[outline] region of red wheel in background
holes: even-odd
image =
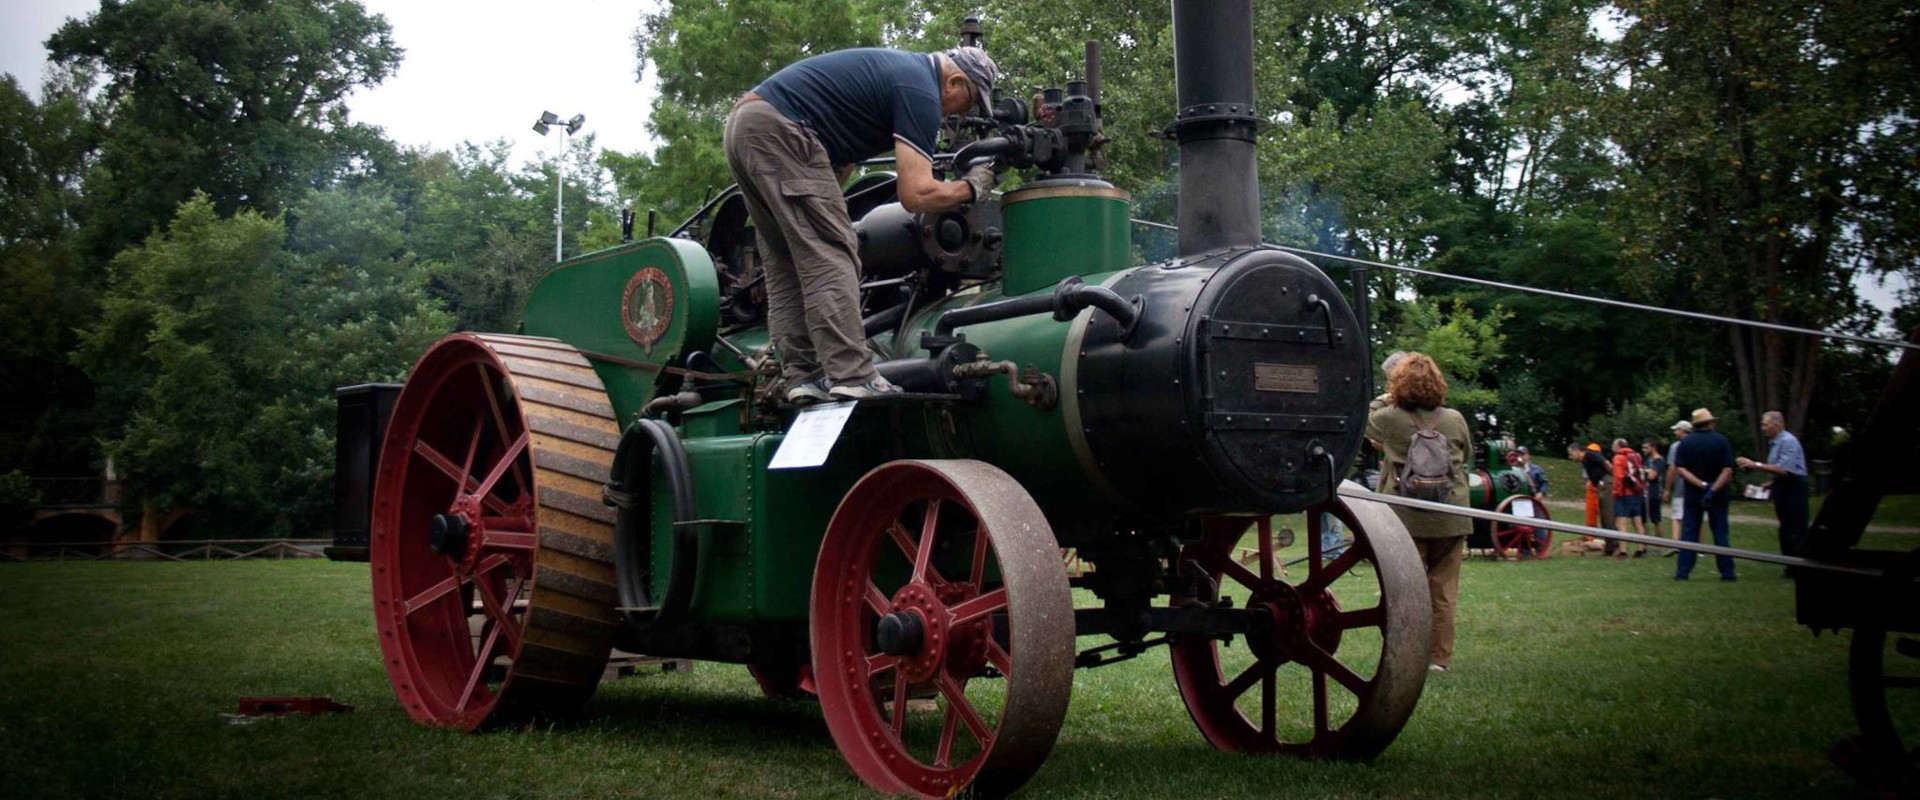
[[[1551,556],[1552,531],[1532,526],[1522,526],[1494,520],[1490,525],[1490,536],[1496,558],[1503,559],[1510,557],[1543,559]],[[1537,519],[1551,520],[1550,512],[1542,501],[1516,495],[1503,500],[1494,510],[1499,513],[1515,513],[1511,510],[1517,500],[1527,500],[1531,508],[1531,516]]]
[[[1264,526],[1256,535],[1261,558],[1256,571],[1234,561],[1233,552],[1247,525],[1212,523],[1203,539],[1185,548],[1181,560],[1197,562],[1219,585],[1221,599],[1260,614],[1265,624],[1240,647],[1226,648],[1213,638],[1174,635],[1170,647],[1176,681],[1193,721],[1211,744],[1226,752],[1283,753],[1325,758],[1368,760],[1386,748],[1410,717],[1426,678],[1430,639],[1430,604],[1424,568],[1410,538],[1394,513],[1381,504],[1337,499],[1308,513],[1306,578],[1293,583],[1273,570],[1272,544]],[[1320,543],[1322,512],[1333,514],[1352,531],[1354,542],[1344,552],[1324,564]],[[1176,608],[1189,598],[1173,597]]]
[[[1072,682],[1075,628],[1071,597],[1059,548],[1040,509],[1011,477],[982,461],[892,461],[864,475],[841,502],[822,544],[810,599],[813,670],[825,719],[842,755],[862,782],[882,792],[928,798],[945,797],[970,789],[976,796],[1002,796],[1022,786],[1046,759],[1063,721]]]
[[[418,361],[396,402],[380,457],[371,528],[372,583],[381,649],[396,695],[411,717],[427,724],[469,731],[485,723],[571,712],[588,700],[602,674],[616,629],[612,557],[612,511],[598,499],[619,435],[603,386],[585,358],[556,340],[511,336],[456,334],[438,342]]]

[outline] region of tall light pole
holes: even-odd
[[[552,112],[543,112],[534,125],[533,130],[543,136],[547,135],[552,126],[560,125],[562,132],[556,157],[556,210],[555,214],[556,242],[555,258],[557,263],[563,259],[563,168],[566,145],[571,134],[575,133],[584,125],[584,115],[576,114],[562,124],[560,118]]]

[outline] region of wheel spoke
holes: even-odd
[[[867,655],[866,662],[867,677],[871,679],[891,670],[896,669],[899,663],[898,657],[882,653]]]
[[[957,705],[950,704],[945,712],[934,767],[951,767],[953,743],[956,737],[959,715]]]
[[[1357,696],[1365,696],[1368,682],[1316,644],[1309,641],[1306,645],[1303,659],[1314,673],[1329,675]]]
[[[1271,736],[1275,732],[1277,711],[1276,707],[1277,671],[1268,673],[1261,678],[1261,697],[1260,712],[1261,718],[1260,729],[1262,733]]]
[[[1308,579],[1296,587],[1300,595],[1309,595],[1317,593],[1325,588],[1361,560],[1360,543],[1356,541],[1354,545],[1348,547],[1339,557],[1322,566],[1316,566],[1318,561],[1310,561],[1310,573]]]
[[[502,626],[496,622],[482,643],[476,655],[476,660],[454,710],[463,711],[471,700],[493,659],[492,652],[500,638]]]
[[[464,486],[469,480],[468,473],[457,466],[443,454],[423,439],[416,439],[414,445],[413,452],[423,460],[453,481],[456,486]]]
[[[506,448],[487,477],[473,493],[485,497],[491,494],[494,487],[504,473],[511,469],[518,475],[518,458],[526,449],[530,441],[530,434],[523,433]]]
[[[930,564],[934,541],[937,531],[938,518],[942,500],[936,497],[927,499],[925,513],[914,559],[914,565],[912,574],[915,578],[925,580],[929,577],[931,570]]]
[[[910,534],[896,521],[888,525],[886,531],[889,537],[899,548],[903,556],[911,562],[916,558],[917,548]]]
[[[986,655],[988,662],[1004,676],[1010,676],[1012,671],[1011,655],[996,641],[988,636],[986,644]]]
[[[961,721],[973,735],[983,750],[990,749],[993,739],[991,731],[965,696],[963,687],[954,681],[950,675],[943,670],[936,673],[935,683],[939,690],[948,700],[950,713],[958,712]]]
[[[976,587],[984,585],[985,577],[985,567],[988,555],[990,538],[987,532],[983,529],[977,529],[974,533],[975,543],[969,579]]]
[[[520,531],[508,531],[488,529],[484,531],[481,549],[487,551],[533,551],[538,547],[538,537],[535,533]]]
[[[1314,738],[1318,738],[1322,732],[1329,731],[1329,715],[1326,673],[1315,669],[1312,674],[1313,714]]]
[[[1376,606],[1371,608],[1352,611],[1340,611],[1335,618],[1335,625],[1342,630],[1369,627],[1381,627],[1384,623],[1384,606]]]
[[[1255,683],[1267,676],[1275,673],[1280,665],[1279,660],[1261,659],[1231,681],[1224,685],[1225,697],[1230,700],[1235,699],[1243,694]]]
[[[509,609],[505,608],[494,595],[492,589],[486,580],[476,580],[475,584],[482,607],[485,613],[494,620],[497,630],[501,632],[507,640],[510,654],[516,654],[520,651],[521,633],[516,622],[511,615]]]
[[[1222,561],[1224,574],[1233,579],[1249,589],[1258,589],[1265,583],[1260,577],[1229,556]]]
[[[1007,607],[1008,603],[1005,586],[977,596],[950,607],[949,611],[953,618],[951,625],[956,627]]]
[[[1264,581],[1271,581],[1273,577],[1273,564],[1271,518],[1262,516],[1258,524],[1258,547],[1260,562],[1259,576]]]
[[[457,488],[452,500],[458,500],[460,494],[464,491],[471,480],[472,472],[478,450],[481,434],[484,424],[484,419],[476,419],[473,431],[470,435],[468,451],[459,476],[455,478]]]
[[[863,598],[867,606],[878,615],[884,616],[891,612],[891,602],[887,595],[883,592],[869,579]]]
[[[512,436],[497,396],[494,391],[494,383],[485,366],[476,364],[476,369],[480,374],[483,392],[487,398],[492,417],[499,435],[499,441],[506,442]],[[519,495],[523,497],[527,494],[527,482],[517,463],[512,465],[516,485],[519,490]],[[520,438],[525,438],[527,434],[523,432]],[[482,496],[489,493],[486,491],[481,491]]]
[[[464,581],[460,575],[455,574],[422,591],[405,601],[402,611],[404,616],[410,616],[417,612],[454,592]]]
[[[903,739],[906,718],[908,711],[909,682],[904,674],[896,671],[894,675],[894,679],[890,725],[895,739]]]

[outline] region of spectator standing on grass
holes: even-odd
[[[1715,544],[1722,547],[1729,546],[1728,521],[1729,494],[1726,490],[1736,463],[1731,446],[1726,437],[1715,430],[1715,419],[1707,408],[1699,408],[1692,413],[1692,430],[1676,447],[1673,467],[1679,474],[1685,493],[1685,507],[1682,522],[1682,540],[1699,543],[1702,516],[1707,516]],[[1698,556],[1692,550],[1679,553],[1675,580],[1687,580]],[[1730,556],[1716,555],[1716,565],[1723,581],[1735,581],[1734,561]]]
[[[1625,438],[1615,438],[1612,443],[1613,456],[1611,464],[1612,490],[1616,529],[1623,533],[1631,532],[1645,536],[1644,520],[1646,499],[1644,464]],[[1615,559],[1627,558],[1626,546],[1622,545],[1615,551]],[[1643,544],[1632,554],[1636,559],[1647,554]]]
[[[1424,482],[1414,484],[1409,465],[1410,454],[1418,447],[1424,456],[1429,444],[1416,442],[1416,435],[1430,443],[1434,434],[1444,439],[1450,471],[1443,501],[1453,505],[1468,506],[1467,468],[1472,446],[1470,430],[1462,414],[1445,406],[1447,382],[1430,356],[1411,352],[1388,373],[1388,405],[1369,413],[1366,438],[1383,456],[1379,491],[1391,494],[1416,494]],[[1449,671],[1454,643],[1459,573],[1465,550],[1465,538],[1472,530],[1471,520],[1462,516],[1395,507],[1420,553],[1427,572],[1432,604],[1432,645],[1429,669],[1440,672]]]
[[[1784,555],[1800,555],[1808,529],[1808,504],[1807,467],[1804,451],[1798,439],[1784,428],[1784,417],[1779,411],[1767,411],[1762,417],[1762,431],[1770,439],[1768,455],[1764,464],[1745,457],[1736,458],[1738,467],[1757,469],[1774,475],[1767,484],[1779,524],[1779,548]]]
[[[1529,479],[1532,494],[1536,500],[1543,502],[1547,494],[1549,483],[1545,470],[1539,465],[1532,461],[1529,450],[1525,446],[1521,446],[1516,449],[1520,463],[1523,467]]]
[[[1597,443],[1589,443],[1583,448],[1577,443],[1568,446],[1569,459],[1581,465],[1586,485],[1586,526],[1612,529],[1614,523],[1614,517],[1611,499],[1612,478],[1610,461],[1603,456]],[[1604,550],[1610,555],[1617,550],[1614,542],[1608,542]],[[1602,503],[1603,496],[1609,502]]]
[[[1645,462],[1646,485],[1647,535],[1657,537],[1664,536],[1660,529],[1661,521],[1662,502],[1664,495],[1663,482],[1668,471],[1667,461],[1658,448],[1658,443],[1653,439],[1645,439],[1641,445],[1641,453]]]
[[[1383,375],[1390,376],[1393,370],[1407,355],[1405,351],[1395,350],[1387,355],[1383,360],[1381,367]],[[1389,391],[1383,391],[1369,403],[1369,414],[1391,405],[1392,402]]]
[[[1669,538],[1679,541],[1681,534],[1681,522],[1684,510],[1684,491],[1675,491],[1679,473],[1674,469],[1677,450],[1681,441],[1692,431],[1692,424],[1686,420],[1679,420],[1672,427],[1673,442],[1669,445],[1666,459],[1668,467],[1664,482],[1665,495],[1672,499],[1669,515],[1671,532]],[[1678,550],[1669,550],[1666,555],[1670,557],[1677,555]]]

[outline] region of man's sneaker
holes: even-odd
[[[829,401],[830,397],[827,389],[825,379],[821,378],[793,385],[787,389],[785,397],[789,403],[799,405],[810,404]]]
[[[883,377],[876,375],[870,382],[854,385],[835,385],[828,393],[834,400],[858,400],[899,393],[903,390],[889,382]]]

